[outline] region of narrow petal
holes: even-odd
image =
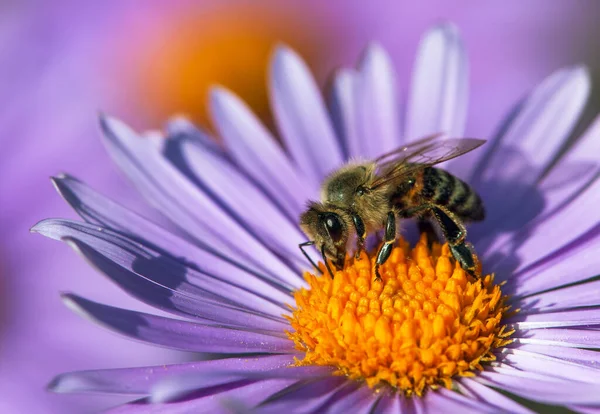
[[[537,313],[545,311],[553,311],[566,310],[574,308],[589,307],[599,305],[598,292],[600,292],[600,279],[595,281],[566,287],[539,294],[536,294],[519,300],[519,305],[523,310],[524,313]],[[600,265],[600,258],[594,262]],[[593,274],[591,267],[589,274]]]
[[[273,198],[280,199],[288,214],[296,216],[308,198],[312,196],[317,187],[313,189],[308,185],[308,181],[296,171],[291,161],[272,135],[245,103],[232,93],[224,88],[219,87],[212,90],[210,96],[211,114],[216,125],[233,158],[251,176],[265,188]]]
[[[174,138],[177,137],[185,137],[186,139],[190,139],[195,142],[201,147],[209,150],[216,154],[220,154],[221,156],[225,156],[225,151],[207,132],[199,128],[187,119],[183,117],[173,117],[167,124],[166,129],[169,136]]]
[[[600,331],[587,329],[564,329],[556,328],[548,329],[543,327],[539,328],[530,328],[530,330],[518,331],[515,335],[515,342],[521,344],[533,344],[560,347],[559,350],[565,347],[600,348]]]
[[[600,308],[596,309],[574,310],[526,315],[518,315],[509,319],[509,321],[518,321],[511,324],[519,329],[538,329],[580,326],[584,327],[587,325],[600,325]]]
[[[371,389],[363,384],[359,384],[350,392],[342,396],[338,395],[330,400],[330,403],[326,404],[326,410],[324,406],[316,412],[344,413],[349,412],[367,414],[371,413],[378,400],[377,394]]]
[[[156,384],[152,390],[152,401],[157,402],[164,402],[176,400],[188,394],[220,385],[243,380],[287,379],[297,380],[316,379],[323,377],[327,377],[332,375],[332,369],[327,367],[317,367],[313,366],[301,367],[286,366],[283,368],[270,368],[256,369],[252,371],[240,370],[235,369],[230,371],[213,371],[209,373],[195,373],[187,375],[177,376],[172,376]]]
[[[133,212],[98,193],[75,178],[64,175],[53,179],[53,183],[61,195],[78,214],[87,222],[92,224],[110,228],[131,238],[137,242],[164,255],[178,258],[200,272],[234,285],[278,301],[285,302],[289,300],[289,296],[269,282],[269,278],[250,269],[245,265],[231,258],[192,243],[155,223]]]
[[[533,262],[524,263],[519,270],[513,272],[512,278],[517,281],[514,292],[518,295],[529,295],[566,285],[583,282],[596,274],[598,258],[594,253],[600,245],[600,225],[557,250],[553,251]]]
[[[598,116],[576,142],[574,146],[568,149],[565,154],[543,179],[540,184],[542,190],[545,195],[545,205],[542,213],[538,220],[544,220],[551,216],[567,202],[571,201],[593,181],[600,171],[600,166],[595,155],[600,152],[600,116]]]
[[[480,192],[487,205],[487,215],[485,223],[473,228],[471,238],[475,240],[489,233],[489,229],[494,228],[496,232],[518,229],[531,219],[533,214],[541,210],[540,206],[526,207],[525,204],[534,203],[543,206],[543,198],[536,185],[572,132],[587,101],[590,89],[590,81],[588,71],[581,67],[559,71],[545,80],[529,97],[503,134],[488,145],[488,149],[477,165],[470,181]]]
[[[534,412],[491,388],[480,383],[470,378],[461,378],[458,382],[462,392],[466,391],[462,387],[480,401],[494,406],[504,411],[516,414],[533,414]]]
[[[548,339],[548,341],[540,340],[541,344],[536,344],[522,343],[519,338],[514,346],[518,349],[525,351],[559,358],[563,360],[572,362],[591,367],[600,368],[600,363],[598,360],[598,351],[585,349],[567,347],[563,346],[558,346]],[[545,331],[536,331],[532,333],[542,333]]]
[[[262,329],[277,332],[281,332],[289,326],[281,317],[268,315],[257,311],[251,311],[245,306],[241,306],[233,300],[218,300],[217,295],[209,295],[201,289],[188,283],[177,267],[172,265],[169,259],[164,258],[153,261],[143,258],[135,264],[136,269],[140,267],[147,270],[154,268],[153,273],[154,280],[138,274],[133,269],[124,267],[116,263],[113,258],[109,258],[104,254],[126,251],[114,248],[114,243],[102,243],[94,242],[100,250],[96,250],[86,243],[71,236],[66,236],[62,239],[93,266],[108,277],[128,293],[140,300],[162,310],[183,316],[194,317],[207,321],[233,327]],[[56,236],[52,234],[52,226],[40,231],[48,231],[48,237]]]
[[[150,204],[154,206],[193,240],[200,240],[229,255],[240,256],[250,263],[272,276],[274,280],[293,282],[299,277],[278,258],[234,220],[212,199],[200,191],[180,172],[170,163],[148,142],[138,136],[124,124],[112,118],[102,118],[101,122],[108,151],[116,162],[146,198]]]
[[[559,378],[568,381],[576,381],[600,385],[600,369],[562,360],[554,357],[532,353],[517,349],[513,349],[507,354],[503,355],[501,360],[503,364],[507,364],[517,369],[525,371],[532,372],[551,377]]]
[[[289,48],[281,46],[275,51],[270,77],[270,89],[273,109],[279,130],[296,164],[309,179],[315,189],[324,177],[335,168],[341,164],[343,160],[342,153],[320,92],[307,66],[297,54]]]
[[[459,394],[457,392],[448,390],[444,388],[440,388],[434,392],[428,392],[424,397],[423,402],[428,412],[437,413],[437,412],[474,413],[497,413],[499,409],[485,402],[472,399]]]
[[[590,266],[594,258],[583,247],[597,243],[596,238],[600,236],[600,210],[594,208],[595,203],[600,202],[600,180],[596,180],[587,191],[555,215],[552,219],[539,223],[533,222],[526,226],[516,235],[499,246],[493,244],[492,248],[498,256],[503,257],[503,261],[495,264],[491,270],[505,277],[512,273],[514,280],[519,280],[515,285],[520,292],[534,293],[541,290],[546,290],[551,288],[584,280],[595,275],[594,269],[589,273]],[[541,274],[542,270],[547,270],[543,279],[536,277],[541,284],[535,290],[530,283],[533,275]],[[561,264],[575,267],[567,272],[557,273],[555,266]],[[579,254],[583,260],[578,261],[572,260]],[[514,267],[516,261],[518,265]]]
[[[573,202],[551,220],[539,224],[530,228],[533,234],[529,237],[523,234],[516,238],[516,242],[520,242],[517,251],[529,260],[523,262],[524,267],[572,243],[574,248],[583,242],[595,238],[599,230],[600,210],[593,208],[600,200],[600,180],[597,180],[586,193]]]
[[[364,58],[359,66],[356,98],[354,103],[358,105],[356,113],[359,124],[361,150],[358,155],[369,158],[374,158],[392,150],[400,145],[402,141],[400,122],[400,109],[398,104],[395,74],[390,58],[384,49],[380,45],[374,44],[367,48]]]
[[[142,395],[149,395],[154,384],[159,381],[174,375],[190,373],[208,373],[214,370],[228,370],[235,369],[252,371],[258,369],[273,369],[288,366],[293,363],[293,355],[272,355],[270,356],[261,356],[237,358],[227,358],[215,360],[194,362],[179,364],[132,368],[125,368],[98,370],[80,371],[61,374],[54,378],[48,387],[51,391],[59,393],[92,393]]]
[[[591,86],[589,73],[585,67],[574,67],[560,70],[547,78],[535,89],[522,105],[507,127],[491,146],[489,146],[485,155],[477,165],[475,179],[479,181],[494,177],[496,173],[501,173],[501,178],[519,177],[533,183],[537,180],[569,136],[578,120],[589,95]],[[515,151],[526,157],[523,161],[510,165],[507,161]],[[533,177],[518,176],[526,166],[523,162],[528,162]]]
[[[311,412],[318,412],[325,403],[330,400],[336,391],[347,384],[347,379],[342,377],[336,377],[332,377],[306,382],[299,383],[284,390],[280,393],[273,396],[261,404],[260,414],[273,413],[280,413],[285,411],[310,413]]]
[[[286,338],[277,337],[263,333],[209,326],[191,322],[157,316],[104,305],[72,294],[63,294],[62,299],[69,308],[85,318],[126,336],[140,341],[173,349],[196,352],[231,354],[254,353],[293,353],[294,343]]]
[[[333,85],[331,99],[331,108],[333,121],[339,136],[342,137],[342,148],[344,151],[345,159],[358,157],[364,154],[361,147],[363,139],[358,123],[358,89],[359,77],[358,72],[352,69],[342,69],[335,75]]]
[[[524,398],[550,404],[558,404],[562,405],[571,404],[593,405],[600,403],[600,398],[598,395],[598,385],[579,382],[571,382],[543,380],[525,377],[522,372],[516,370],[510,374],[486,371],[479,374],[478,380],[492,386],[515,394]]]
[[[430,30],[425,36],[420,44],[413,72],[413,76],[407,110],[405,138],[409,141],[435,133],[444,132],[451,136],[463,136],[466,121],[468,98],[468,62],[466,52],[458,31],[454,25],[444,24]]]
[[[301,253],[298,245],[306,240],[306,236],[299,229],[296,215],[293,222],[287,217],[249,180],[227,161],[199,148],[189,143],[183,143],[182,148],[184,157],[201,187],[220,201],[225,208],[267,246],[276,246],[277,252],[286,258],[295,259],[295,263],[299,268],[307,266],[306,260]]]
[[[264,380],[262,381],[236,381],[193,394],[190,398],[166,403],[155,403],[148,398],[119,406],[108,411],[109,414],[130,414],[135,413],[144,414],[150,412],[154,413],[185,414],[210,414],[227,412],[231,413],[231,401],[242,401],[245,407],[254,407],[270,396],[293,384],[295,380]]]
[[[383,395],[374,410],[372,414],[412,414],[412,410],[409,410],[406,399],[402,396],[396,392],[391,392],[387,395]]]
[[[575,412],[583,414],[596,414],[600,413],[600,407],[583,406],[577,405],[571,405],[566,407]]]
[[[541,181],[532,192],[530,197],[520,204],[517,216],[513,215],[506,217],[502,222],[503,228],[516,228],[516,234],[508,233],[497,235],[488,250],[494,251],[503,244],[512,243],[512,238],[522,233],[530,233],[532,228],[546,221],[554,219],[556,215],[566,208],[579,197],[584,196],[594,182],[600,176],[600,167],[593,155],[600,151],[600,117],[598,117],[587,130],[555,165],[551,169],[548,175],[543,177]],[[593,211],[589,211],[590,216],[581,217],[581,221],[597,219]],[[526,226],[521,226],[526,222]]]
[[[287,308],[284,304],[273,302],[272,298],[263,296],[249,289],[219,280],[211,275],[201,273],[180,260],[165,255],[132,239],[109,230],[87,224],[58,219],[48,219],[36,225],[32,230],[57,240],[71,239],[76,249],[83,247],[82,254],[96,266],[101,266],[106,270],[113,267],[118,267],[135,275],[133,280],[146,280],[155,286],[163,288],[167,292],[172,291],[191,300],[204,300],[253,312],[262,312],[266,315],[282,320],[279,315]],[[131,279],[128,284],[133,285]]]

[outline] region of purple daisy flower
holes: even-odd
[[[582,67],[565,68],[550,76],[517,106],[485,148],[449,162],[446,169],[474,185],[487,203],[488,219],[470,229],[469,236],[488,275],[482,283],[468,281],[459,267],[451,268],[447,251],[427,252],[423,245],[416,246],[409,261],[399,247],[390,259],[397,267],[384,269],[385,287],[374,283],[362,290],[360,264],[336,274],[335,280],[301,273],[309,268],[296,245],[305,240],[296,222],[308,199],[315,199],[324,176],[354,156],[373,157],[416,138],[441,131],[462,137],[467,114],[467,58],[456,28],[445,24],[427,33],[419,50],[404,118],[399,116],[394,72],[384,49],[371,45],[357,68],[339,71],[334,82],[329,111],[305,64],[293,51],[281,46],[274,54],[270,82],[273,111],[287,153],[244,103],[225,89],[215,88],[211,96],[212,115],[224,144],[221,148],[203,131],[180,119],[168,123],[166,137],[159,133],[137,134],[118,120],[103,117],[101,121],[107,151],[161,217],[142,217],[97,193],[78,180],[65,175],[54,178],[54,185],[85,222],[49,218],[36,225],[32,230],[66,243],[130,295],[176,317],[152,315],[104,305],[70,293],[62,295],[66,304],[80,314],[130,338],[178,350],[219,354],[215,360],[164,366],[73,372],[55,377],[49,388],[60,393],[86,392],[131,395],[137,400],[114,409],[115,413],[168,409],[174,412],[341,412],[350,409],[354,412],[531,412],[497,390],[544,403],[564,405],[576,411],[596,412],[600,406],[597,350],[600,346],[599,281],[595,280],[598,260],[593,253],[600,231],[595,201],[600,193],[596,155],[600,123],[596,122],[574,143],[568,141],[587,99],[590,87],[588,72]],[[414,304],[383,296],[388,288],[408,294],[420,303]]]

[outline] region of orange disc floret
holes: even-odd
[[[473,376],[477,370],[482,370],[481,362],[495,360],[493,349],[509,344],[511,334],[502,323],[503,316],[509,308],[499,286],[494,284],[493,274],[478,280],[471,278],[452,258],[447,245],[434,244],[430,249],[424,235],[412,251],[405,240],[400,240],[388,260],[381,268],[382,281],[375,281],[372,266],[373,257],[364,252],[359,260],[348,258],[346,267],[331,279],[327,273],[321,276],[305,273],[305,278],[310,287],[295,292],[296,305],[289,320],[293,329],[288,335],[305,355],[302,360],[297,360],[297,365],[325,365],[338,367],[338,373],[353,379],[362,379],[371,387],[386,383],[409,395],[422,395],[424,390],[442,385],[451,388],[453,376]]]

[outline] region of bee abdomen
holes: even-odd
[[[482,201],[478,195],[468,184],[444,170],[435,168],[428,168],[423,171],[423,187],[422,196],[437,205],[445,207],[452,212],[461,218],[474,221],[482,220],[485,214]]]

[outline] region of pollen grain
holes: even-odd
[[[371,387],[387,384],[408,396],[413,395],[421,396],[429,388],[435,389],[441,385],[451,389],[453,376],[471,376],[483,369],[482,362],[495,360],[493,351],[510,343],[512,331],[508,331],[501,320],[509,308],[498,284],[494,284],[493,275],[488,275],[479,280],[472,279],[452,258],[447,245],[434,244],[430,249],[424,235],[412,250],[404,240],[400,240],[388,260],[381,268],[382,281],[374,281],[371,264],[374,258],[364,252],[359,260],[349,259],[343,271],[337,271],[333,280],[327,274],[320,276],[304,273],[310,288],[297,290],[294,295],[296,305],[288,318],[293,329],[288,335],[305,355],[296,361],[296,365],[324,365],[337,367],[337,373],[353,379],[363,380]]]

